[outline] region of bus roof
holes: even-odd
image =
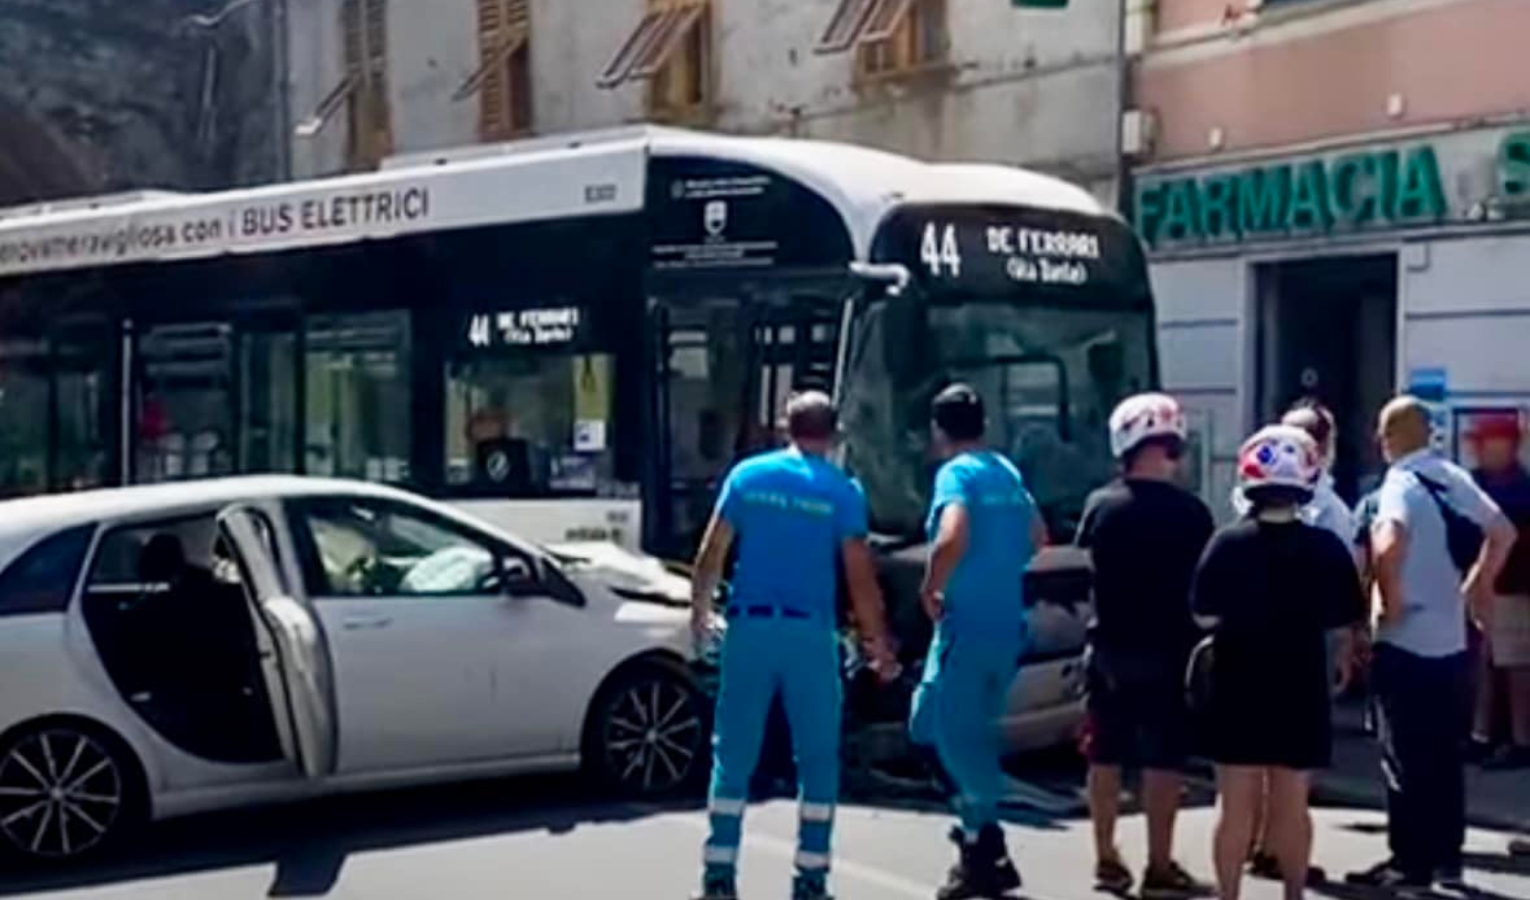
[[[828,200],[843,216],[858,257],[865,257],[875,228],[890,209],[907,204],[997,204],[1059,210],[1094,216],[1114,216],[1086,191],[1059,179],[1002,165],[933,163],[850,144],[788,138],[727,136],[648,125],[393,157],[379,171],[209,193],[149,191],[35,204],[0,211],[0,276],[95,266],[261,252],[389,238],[406,234],[570,217],[632,213],[643,209],[648,156],[708,158],[749,164],[789,177]]]

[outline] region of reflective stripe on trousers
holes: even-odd
[[[713,764],[709,798],[710,833],[702,854],[710,877],[730,878],[736,866],[749,783],[756,768],[772,703],[778,691],[785,711],[797,764],[800,792],[798,847],[795,863],[801,875],[819,875],[829,870],[833,820],[838,793],[841,710],[839,647],[831,625],[819,621],[781,618],[743,618],[730,622],[722,647],[713,744]]]

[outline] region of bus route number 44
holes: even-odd
[[[927,266],[932,276],[939,277],[944,275],[955,278],[961,276],[962,258],[954,224],[945,224],[943,228],[934,223],[928,223],[924,228],[921,239],[920,256],[921,262]]]

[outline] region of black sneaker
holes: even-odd
[[[825,875],[799,875],[794,877],[791,896],[792,900],[832,900],[827,888],[827,880]]]
[[[1436,869],[1434,881],[1441,887],[1450,891],[1463,893],[1467,891],[1468,887],[1465,877],[1463,867],[1455,865],[1453,866],[1443,866]]]
[[[1389,859],[1363,871],[1347,874],[1344,883],[1354,886],[1392,890],[1401,889],[1413,889],[1426,890],[1432,886],[1432,879],[1406,871]]]
[[[701,894],[695,896],[695,900],[738,900],[737,892],[734,879],[731,875],[724,875],[710,872],[704,875]]]
[[[1150,866],[1144,874],[1140,894],[1143,900],[1183,900],[1189,898],[1210,897],[1216,894],[1215,888],[1207,883],[1198,881],[1175,861],[1160,869]]]
[[[1004,833],[1000,826],[990,823],[980,831],[975,847],[979,862],[987,867],[986,881],[994,893],[1003,894],[1018,889],[1022,884],[1022,879],[1007,849]]]
[[[1507,848],[1509,855],[1517,857],[1530,857],[1530,837],[1524,838],[1515,838],[1510,841]]]
[[[975,842],[969,844],[960,828],[952,828],[947,836],[958,849],[958,862],[949,870],[947,880],[937,891],[937,900],[967,900],[1000,897],[1020,887],[1021,879],[1005,847],[1003,832],[998,826],[991,825],[984,828]]]
[[[1098,861],[1095,868],[1095,890],[1118,895],[1127,895],[1134,885],[1134,877],[1129,869],[1116,857]]]

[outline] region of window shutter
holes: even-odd
[[[363,75],[363,61],[366,56],[359,0],[346,0],[342,6],[342,34],[344,66],[347,74],[360,80]]]
[[[506,57],[504,52],[508,42],[523,41],[529,36],[530,16],[529,0],[478,0],[479,48],[481,65],[485,66],[482,83],[478,89],[480,105],[480,137],[485,140],[504,139],[530,123],[520,121],[516,111],[529,109],[529,98],[514,96],[517,91],[529,91],[529,84],[520,79],[513,83],[510,75],[513,53]]]
[[[841,0],[814,49],[819,53],[836,53],[850,49],[860,37],[870,18],[877,10],[881,0]]]

